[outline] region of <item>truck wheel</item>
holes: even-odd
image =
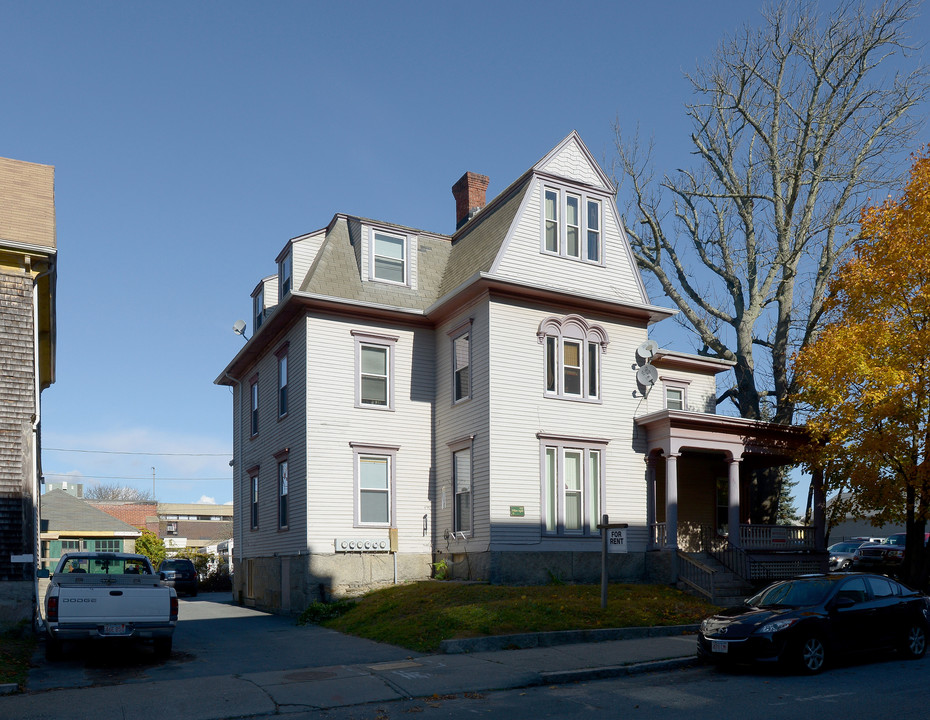
[[[62,653],[62,641],[46,634],[45,641],[45,656],[48,661],[55,661],[61,659]]]
[[[173,637],[161,637],[154,639],[154,653],[160,658],[166,659],[171,656],[172,646]]]
[[[927,647],[927,642],[926,633],[924,627],[918,623],[912,623],[908,628],[902,647],[905,656],[910,659],[919,659],[925,654]]]

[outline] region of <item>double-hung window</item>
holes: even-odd
[[[543,211],[543,235],[542,248],[544,252],[556,254],[561,256],[598,264],[602,262],[603,248],[602,217],[603,200],[599,198],[557,187],[546,186],[544,190]]]
[[[599,326],[590,324],[579,316],[571,315],[564,318],[549,317],[542,322],[537,332],[538,341],[545,346],[545,395],[553,397],[593,401],[598,401],[601,396],[601,357],[609,341],[605,330]]]
[[[384,336],[356,331],[352,331],[356,344],[356,406],[369,408],[393,410],[394,400],[394,384],[393,380],[394,352],[397,338],[392,336]]]
[[[288,460],[285,459],[278,462],[278,527],[281,529],[288,527]]]
[[[584,439],[577,440],[540,435],[541,448],[543,512],[543,530],[546,535],[569,536],[597,536],[604,482],[604,459],[607,441]]]
[[[286,295],[290,292],[292,285],[292,255],[289,251],[279,262],[279,280],[278,284],[279,294],[279,301],[284,299]]]
[[[256,436],[259,431],[259,396],[258,377],[257,375],[252,378],[250,385],[250,436]]]
[[[394,235],[373,229],[371,246],[372,254],[372,279],[401,284],[407,284],[407,240],[405,236]]]
[[[674,380],[666,378],[662,378],[665,396],[665,408],[669,410],[687,410],[687,389],[688,385],[687,381]]]
[[[355,463],[355,526],[373,526],[392,527],[394,512],[394,491],[396,456],[398,448],[394,446],[374,446],[351,443],[354,451]]]
[[[452,484],[454,500],[452,525],[454,532],[461,533],[466,536],[471,535],[473,526],[472,487],[472,451],[474,435],[448,444],[452,454]]]
[[[253,296],[253,335],[261,326],[264,319],[264,288],[262,283]]]
[[[452,339],[453,351],[453,402],[458,402],[469,398],[471,394],[471,375],[470,330],[465,330]]]
[[[249,480],[250,494],[250,498],[249,502],[250,510],[250,526],[253,531],[259,529],[259,476],[257,467],[249,471],[250,482]]]
[[[290,345],[286,344],[276,352],[278,363],[278,418],[282,417],[288,414],[288,356],[287,352]]]

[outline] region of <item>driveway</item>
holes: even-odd
[[[180,599],[179,620],[174,636],[173,651],[169,660],[158,660],[149,647],[142,645],[112,645],[108,643],[68,644],[62,661],[49,662],[44,659],[42,642],[36,655],[36,666],[30,670],[26,688],[31,692],[56,688],[72,688],[99,685],[209,677],[213,676],[402,660],[419,655],[403,648],[360,639],[316,626],[297,626],[294,618],[274,615],[233,604],[229,593],[201,593],[197,597]]]

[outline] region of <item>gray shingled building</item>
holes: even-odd
[[[55,381],[55,294],[57,270],[56,228],[54,190],[54,167],[0,158],[0,626],[31,617],[35,593],[35,572],[38,538],[38,503],[41,474],[40,429],[41,422],[40,393]]]

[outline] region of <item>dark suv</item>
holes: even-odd
[[[860,546],[855,552],[852,564],[852,570],[862,572],[878,572],[890,575],[896,575],[903,563],[906,541],[906,533],[897,533],[889,536],[880,543],[867,543]],[[926,533],[924,537],[925,543],[930,539],[930,533]]]
[[[198,592],[198,576],[193,562],[188,559],[177,558],[163,560],[159,567],[159,573],[167,586],[175,588],[178,593],[185,593],[191,596],[196,596]]]

